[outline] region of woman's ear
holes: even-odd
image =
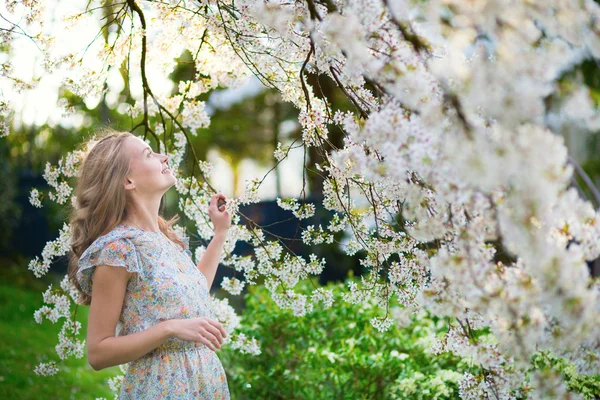
[[[132,181],[127,177],[125,177],[124,189],[129,190],[135,189],[135,183]]]

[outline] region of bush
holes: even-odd
[[[260,340],[262,353],[258,356],[242,354],[225,346],[220,354],[229,378],[229,385],[234,399],[377,399],[381,398],[442,399],[458,398],[458,381],[465,370],[473,371],[467,364],[451,354],[433,355],[429,349],[436,336],[449,329],[445,321],[429,317],[424,313],[413,315],[397,306],[391,309],[398,322],[385,332],[378,332],[369,321],[374,317],[381,317],[373,304],[351,305],[341,298],[342,283],[325,287],[334,291],[334,306],[328,309],[316,305],[314,312],[302,317],[295,317],[291,311],[282,310],[272,301],[267,290],[260,286],[251,286],[245,298],[247,307],[244,311],[242,332]],[[310,286],[304,283],[306,289]]]

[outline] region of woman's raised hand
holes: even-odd
[[[198,318],[180,319],[174,319],[169,321],[171,328],[172,336],[176,337],[182,340],[187,341],[201,342],[214,351],[221,348],[221,345],[224,337],[226,337],[226,332],[219,321],[203,317],[196,317]]]
[[[231,216],[226,209],[225,204],[227,199],[223,194],[219,193],[212,196],[211,199],[208,212],[210,218],[213,224],[216,233],[226,232],[229,228],[231,224]]]

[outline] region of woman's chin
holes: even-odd
[[[160,174],[162,175],[164,179],[172,180],[176,180],[176,178],[173,172],[169,170],[166,172]]]
[[[165,174],[161,174],[164,175],[161,177],[162,181],[161,185],[165,191],[176,184],[177,180],[177,178],[173,175],[169,173]],[[164,176],[167,175],[169,176]]]

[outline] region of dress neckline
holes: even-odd
[[[129,225],[120,224],[116,224],[117,227],[121,227],[127,229],[131,229],[131,230],[140,232],[154,236],[156,235],[160,235],[164,238],[168,240],[173,247],[179,250],[179,246],[170,239],[161,231],[158,232],[148,231]]]
[[[124,228],[133,230],[149,234],[153,234],[154,235],[159,234],[163,234],[163,232],[161,231],[156,232],[144,230],[130,225],[119,224],[116,226],[124,227]]]

